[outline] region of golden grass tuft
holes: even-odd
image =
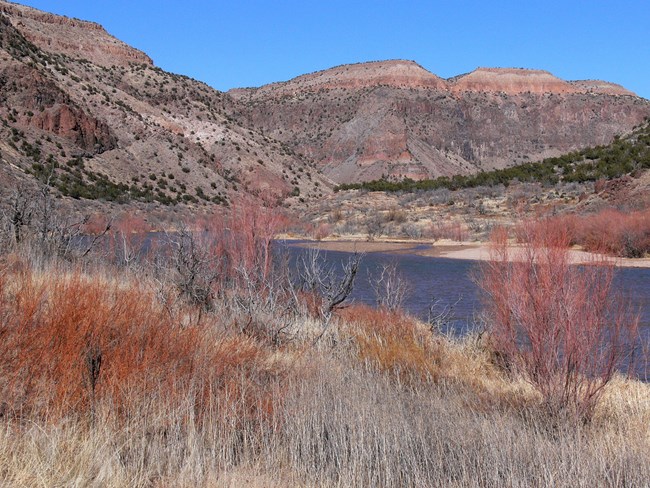
[[[401,312],[393,311],[382,308],[376,309],[363,305],[354,305],[341,312],[341,318],[346,324],[346,330],[356,342],[359,358],[370,363],[381,371],[388,372],[397,376],[401,379],[412,378],[437,381],[440,373],[440,366],[443,356],[440,344],[430,340],[430,334],[414,320]]]

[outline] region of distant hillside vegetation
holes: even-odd
[[[334,191],[357,189],[364,189],[369,191],[408,192],[445,188],[451,190],[484,186],[508,185],[513,182],[537,182],[547,185],[554,185],[560,182],[582,182],[616,178],[650,168],[650,121],[646,120],[644,124],[634,130],[628,135],[615,137],[612,144],[592,147],[568,153],[560,157],[547,158],[539,162],[534,162],[518,165],[503,169],[482,172],[472,175],[456,175],[452,177],[442,177],[417,181],[408,178],[398,181],[391,181],[384,178],[367,182],[337,185]]]

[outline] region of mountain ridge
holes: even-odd
[[[160,70],[147,55],[115,39],[98,24],[62,17],[0,0],[0,37],[0,152],[6,165],[0,168],[4,182],[46,177],[64,196],[186,205],[192,208],[227,203],[243,194],[255,197],[267,192],[279,202],[299,207],[330,192],[335,183],[374,180],[382,176],[420,179],[471,173],[546,158],[584,147],[604,144],[650,116],[650,103],[615,84],[601,81],[564,81],[543,70],[507,68],[482,68],[445,80],[410,60],[393,60],[343,65],[261,87],[220,92],[201,82]]]
[[[5,196],[14,189],[40,180],[74,203],[89,199],[142,205],[159,204],[197,209],[228,204],[241,197],[298,203],[298,195],[316,197],[328,188],[329,183],[281,143],[233,120],[224,108],[224,94],[190,78],[165,72],[152,64],[150,58],[129,54],[140,51],[127,49],[97,24],[63,18],[0,1],[0,189]],[[81,42],[73,50],[54,41],[42,47],[43,38],[29,35],[34,32],[45,32],[61,25],[73,30],[74,38],[85,39],[89,32],[98,33],[93,49],[87,50]]]
[[[314,161],[324,174],[336,182],[367,181],[383,177],[423,179],[495,169],[529,161],[540,160],[585,147],[608,143],[614,136],[630,129],[650,115],[650,102],[613,83],[597,80],[564,81],[547,71],[516,68],[478,68],[472,72],[445,79],[430,72],[415,62],[406,60],[389,60],[339,66],[256,88],[236,89],[226,92],[233,100],[231,108],[234,117],[273,136]]]
[[[286,81],[274,82],[257,87],[233,88],[225,92],[235,97],[249,95],[258,91],[270,91],[281,95],[291,91],[296,84],[302,89],[313,89],[357,88],[387,85],[399,88],[426,87],[454,93],[469,91],[504,92],[510,94],[530,91],[538,93],[600,93],[612,95],[638,96],[620,85],[602,80],[563,80],[546,70],[525,68],[479,67],[470,72],[444,78],[428,70],[415,61],[403,59],[390,59],[338,65],[333,67],[297,76]]]
[[[116,64],[127,65],[131,63],[140,63],[153,65],[151,58],[143,52],[128,45],[108,33],[103,26],[97,23],[53,14],[15,3],[4,1],[0,3],[0,13],[5,14],[25,38],[46,52],[52,52],[61,53],[75,57],[82,56],[97,64],[104,66],[110,66]]]

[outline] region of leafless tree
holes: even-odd
[[[9,224],[14,243],[19,244],[23,238],[23,229],[31,224],[32,217],[34,209],[33,200],[28,193],[25,188],[21,186],[13,191],[10,200],[10,206],[8,210],[3,213],[4,220]]]
[[[204,309],[211,309],[214,290],[213,286],[219,276],[220,260],[208,243],[199,241],[198,237],[183,226],[177,233],[166,233],[165,238],[161,245],[165,248],[156,254],[156,261],[157,275],[162,276],[171,272],[171,280],[181,297],[196,305],[200,305]]]
[[[384,230],[384,223],[379,215],[374,215],[367,219],[366,223],[367,241],[374,241],[375,238],[379,237],[383,234]]]
[[[300,279],[303,291],[314,293],[320,296],[321,300],[319,308],[319,313],[322,323],[322,330],[315,340],[314,344],[319,341],[328,328],[334,311],[344,307],[353,290],[354,284],[363,255],[356,252],[342,266],[341,273],[337,273],[333,265],[326,265],[319,249],[309,249],[300,259],[299,266]]]
[[[5,245],[26,246],[42,258],[48,258],[61,257],[67,259],[85,257],[108,231],[111,225],[111,220],[107,221],[104,229],[93,236],[84,236],[84,228],[90,217],[76,215],[60,207],[52,195],[51,188],[47,185],[43,185],[37,190],[31,190],[27,187],[21,186],[13,192],[8,205],[2,212]]]

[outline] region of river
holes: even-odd
[[[479,331],[483,326],[480,317],[482,307],[481,295],[473,277],[479,270],[479,262],[466,260],[421,256],[416,254],[372,252],[363,256],[351,298],[354,301],[371,305],[376,305],[376,295],[370,282],[382,265],[394,263],[399,273],[409,285],[409,291],[402,307],[409,313],[423,320],[427,320],[431,313],[445,316],[441,324],[442,332],[455,335],[462,335],[472,331]],[[616,268],[614,288],[628,301],[634,311],[638,311],[640,319],[639,332],[641,343],[650,347],[650,268]],[[287,241],[278,243],[278,248],[288,253],[291,265],[295,266],[298,258],[310,250],[300,246],[305,241]],[[348,261],[350,253],[335,251],[319,251],[325,264],[331,266],[340,272],[341,264]],[[644,364],[638,372],[639,376],[648,379],[647,368]]]

